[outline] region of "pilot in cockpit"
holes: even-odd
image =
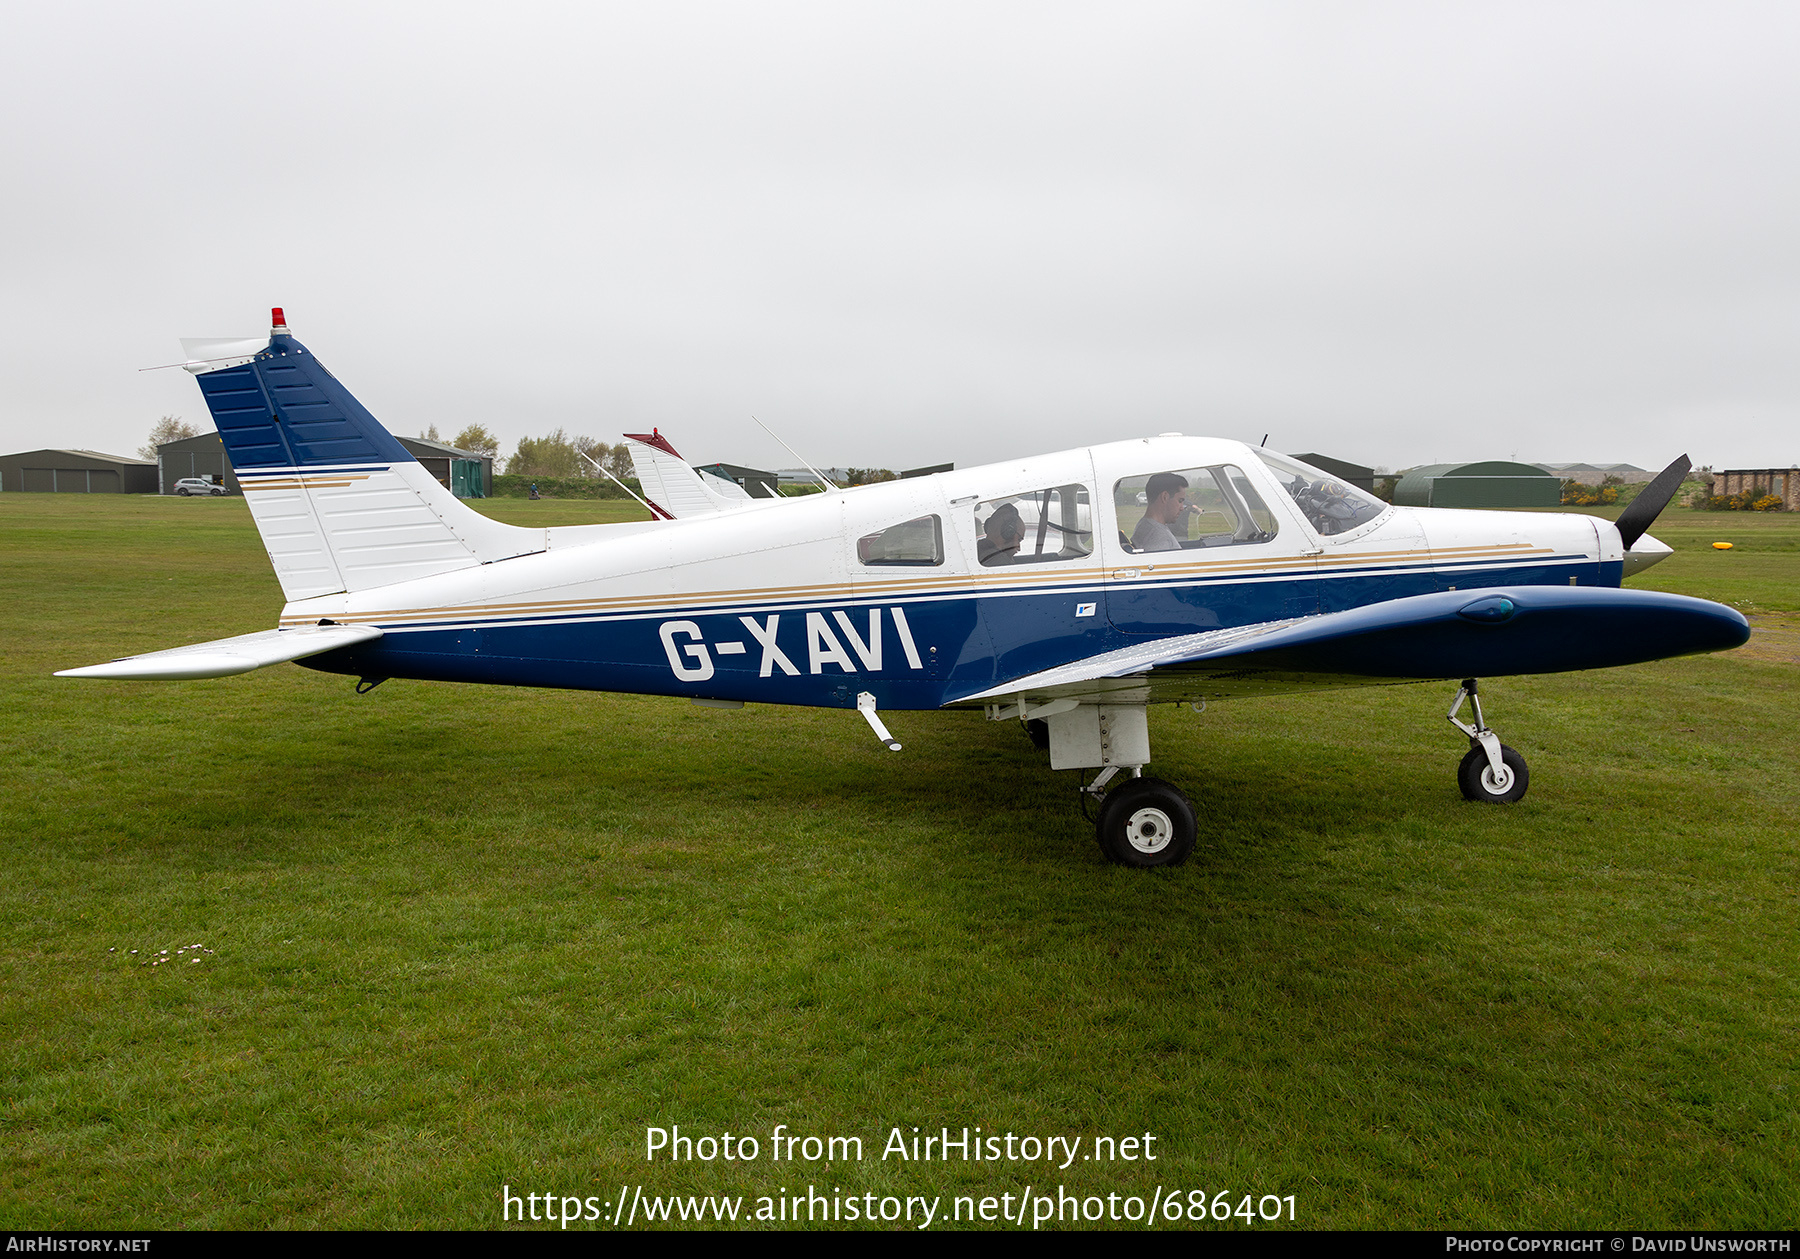
[[[983,535],[978,541],[978,561],[985,566],[1011,563],[1023,540],[1025,529],[1021,515],[1014,504],[1005,502],[988,517],[983,527]]]
[[[1133,532],[1130,545],[1134,551],[1159,551],[1180,549],[1181,543],[1173,527],[1182,523],[1190,510],[1187,498],[1188,479],[1176,473],[1163,471],[1150,477],[1145,488],[1146,508],[1144,516]]]

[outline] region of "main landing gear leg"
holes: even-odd
[[[1178,865],[1192,853],[1197,837],[1197,812],[1182,791],[1164,780],[1143,776],[1143,766],[1151,760],[1146,705],[1142,703],[1085,703],[1071,697],[1033,704],[1022,694],[1012,703],[988,705],[989,720],[1021,719],[1035,742],[1048,746],[1053,770],[1098,770],[1096,776],[1079,790],[1083,813],[1095,821],[1097,843],[1108,858],[1118,864],[1140,868]],[[1126,776],[1118,785],[1106,790],[1121,774]],[[1090,808],[1098,804],[1097,818]]]
[[[1179,789],[1164,780],[1142,776],[1142,766],[1109,766],[1101,770],[1094,780],[1081,788],[1083,812],[1087,815],[1090,799],[1100,804],[1095,824],[1096,839],[1104,854],[1114,863],[1137,868],[1149,868],[1179,865],[1192,853],[1197,837],[1197,817],[1193,805]],[[1108,793],[1106,785],[1121,772],[1131,776]]]
[[[1099,810],[1095,825],[1097,842],[1107,857],[1117,864],[1138,868],[1180,865],[1192,853],[1197,837],[1197,817],[1193,805],[1179,789],[1164,780],[1141,776],[1141,767],[1131,767],[1132,777],[1102,796],[1105,783],[1124,767],[1111,766],[1103,770],[1092,783],[1082,788],[1084,813],[1089,795],[1100,799]]]
[[[1500,743],[1498,736],[1485,723],[1478,694],[1477,679],[1464,679],[1447,714],[1448,720],[1469,738],[1470,747],[1460,763],[1457,774],[1459,786],[1465,798],[1471,801],[1509,803],[1521,799],[1528,789],[1529,775],[1525,760],[1515,750]],[[1458,719],[1457,714],[1465,700],[1471,701],[1475,722],[1471,725]]]

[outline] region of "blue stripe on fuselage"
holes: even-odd
[[[388,471],[391,465],[385,464],[333,464],[302,467],[284,466],[246,470],[239,479],[278,479],[299,475],[314,477],[342,474]]]
[[[308,668],[354,675],[670,695],[824,707],[854,707],[856,693],[869,690],[883,709],[932,709],[957,696],[1146,640],[1147,634],[1124,632],[1107,619],[1106,604],[1126,590],[1145,606],[1152,595],[1168,617],[1169,634],[1291,618],[1296,601],[1312,601],[1311,611],[1336,611],[1447,588],[1532,585],[1598,584],[1600,565],[1575,556],[1569,562],[1441,572],[1417,568],[1280,581],[1242,578],[1205,580],[1154,589],[1095,585],[1036,592],[838,602],[629,613],[573,618],[514,619],[391,630],[383,639],[300,661]],[[903,618],[919,661],[913,668],[899,630]],[[1096,615],[1076,616],[1081,603],[1099,603]],[[772,635],[775,650],[767,650],[757,635]],[[865,656],[879,652],[879,670]]]

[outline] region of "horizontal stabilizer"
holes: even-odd
[[[182,366],[191,373],[197,375],[250,363],[267,348],[269,337],[252,338],[181,338],[185,359]]]
[[[222,677],[243,673],[274,664],[293,661],[379,638],[384,631],[372,626],[330,624],[264,631],[120,659],[108,663],[60,671],[54,676],[130,680],[180,680]]]

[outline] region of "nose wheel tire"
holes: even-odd
[[[1484,749],[1477,743],[1463,758],[1458,769],[1458,783],[1464,797],[1470,801],[1494,803],[1511,803],[1523,798],[1529,786],[1529,772],[1524,758],[1509,746],[1501,746],[1502,772],[1497,775]]]
[[[1137,868],[1150,868],[1177,865],[1186,860],[1196,844],[1197,824],[1195,810],[1185,795],[1172,784],[1156,778],[1134,778],[1111,791],[1103,799],[1096,824],[1096,837],[1103,852],[1114,863]]]

